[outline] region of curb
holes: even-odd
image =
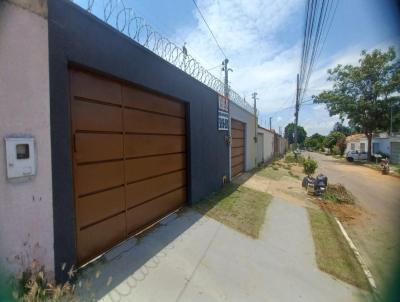
[[[334,218],[335,220],[339,226],[340,229],[345,238],[355,255],[362,268],[364,273],[368,280],[371,287],[375,290],[377,289],[376,284],[374,279],[364,260],[360,254],[358,250],[347,233],[340,221],[335,217]]]

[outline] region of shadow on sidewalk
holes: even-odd
[[[184,208],[176,212],[171,214],[146,231],[125,241],[79,271],[77,276],[77,280],[75,284],[77,296],[84,301],[100,299],[112,291],[113,301],[119,301],[125,297],[130,295],[137,285],[156,269],[167,255],[174,250],[177,239],[184,240],[184,236],[190,236],[191,231],[202,225],[199,221],[202,215],[189,208]],[[124,293],[115,289],[120,283],[124,283]]]
[[[186,206],[178,211],[169,215],[148,229],[141,233],[128,239],[104,254],[99,258],[79,270],[77,274],[75,283],[77,296],[84,301],[100,299],[111,293],[113,301],[120,301],[131,294],[137,285],[145,280],[163,261],[166,256],[174,250],[176,244],[184,240],[186,236],[191,236],[191,233],[203,224],[205,220],[200,220],[204,215],[189,206]],[[209,210],[218,204],[220,200],[235,192],[235,190],[257,172],[261,168],[257,168],[249,172],[245,172],[233,179],[232,183],[221,189],[219,198],[212,205],[207,204]],[[124,293],[116,288],[123,283]],[[198,203],[205,202],[205,207],[207,197]]]

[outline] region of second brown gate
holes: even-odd
[[[186,200],[186,142],[185,109],[184,104],[160,95],[142,90],[135,87],[86,72],[75,70],[70,70],[74,176],[76,227],[76,244],[78,264],[82,264],[182,206]]]
[[[244,171],[245,147],[245,124],[235,119],[231,119],[231,133],[232,137],[231,152],[231,176],[233,177]]]

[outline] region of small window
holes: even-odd
[[[360,150],[361,152],[365,152],[365,143],[360,143]]]
[[[354,151],[355,149],[355,144],[353,143],[351,143],[351,150]]]
[[[29,157],[29,144],[17,144],[16,147],[16,153],[17,159],[28,159]]]

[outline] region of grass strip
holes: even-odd
[[[365,290],[371,290],[368,281],[363,272],[361,267],[351,249],[348,245],[338,226],[331,215],[320,209],[314,209],[308,208],[308,210],[315,247],[316,259],[318,267],[323,271],[328,273],[341,280]]]
[[[269,166],[257,172],[256,174],[262,177],[275,180],[280,180],[283,176],[287,176],[289,175],[287,171],[274,166],[275,167]]]
[[[212,218],[238,231],[254,238],[258,238],[261,227],[265,221],[266,209],[272,198],[272,196],[266,193],[253,190],[245,187],[232,184],[228,184],[218,192],[212,194],[203,200],[193,205],[193,208],[199,212]]]

